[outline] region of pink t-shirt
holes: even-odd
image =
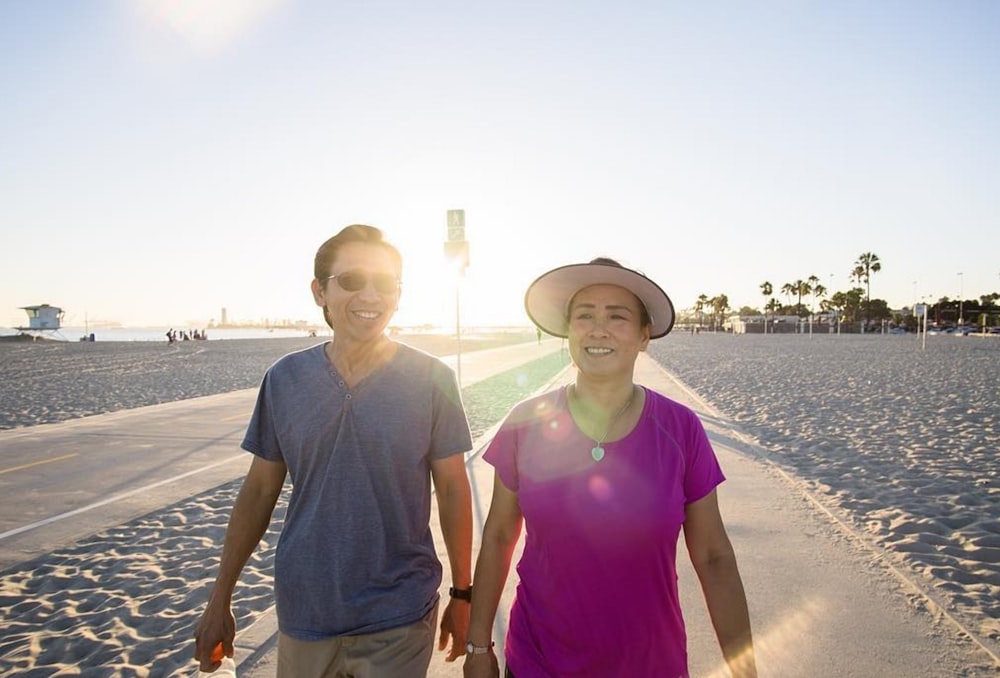
[[[567,409],[566,392],[565,387],[518,404],[508,417],[484,454],[506,487],[517,493],[525,524],[525,548],[516,569],[520,578],[511,612],[505,652],[508,666],[516,678],[592,676],[687,676],[686,636],[677,592],[676,547],[687,504],[707,496],[724,478],[701,422],[692,410],[648,389],[639,423],[625,439],[604,445],[606,456],[597,463],[590,457],[594,442],[577,428]]]

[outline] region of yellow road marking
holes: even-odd
[[[78,452],[65,455],[45,460],[43,460],[6,469],[0,469],[0,475],[37,466],[49,463],[60,461],[78,456]]]

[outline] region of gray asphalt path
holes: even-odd
[[[738,554],[749,599],[761,676],[801,677],[1000,676],[1000,660],[962,634],[960,629],[893,566],[813,501],[802,484],[782,473],[730,423],[678,383],[648,357],[640,356],[635,380],[693,407],[702,418],[728,478],[719,491],[722,511]],[[256,392],[250,390],[88,418],[67,423],[0,432],[0,464],[0,567],[8,566],[243,475],[249,460],[237,447]],[[692,677],[726,676],[694,575],[680,546],[682,599],[688,624]],[[466,354],[462,356],[463,386],[561,348],[557,340]],[[274,615],[268,614],[250,628],[239,630],[237,649],[242,678],[274,676]],[[477,455],[492,432],[485,433],[468,461],[473,485],[477,540],[489,505],[493,472]],[[461,661],[447,665],[439,652],[430,665],[432,678],[461,675]],[[494,633],[501,651],[506,617],[501,613]],[[508,610],[516,582],[510,578],[502,611]],[[569,368],[550,387],[573,378]],[[435,515],[432,519],[438,545],[442,543]]]
[[[749,601],[760,675],[778,678],[834,678],[971,677],[1000,675],[1000,660],[969,639],[915,587],[865,543],[812,500],[803,484],[784,474],[732,425],[644,354],[637,363],[636,381],[690,406],[702,417],[728,479],[720,488],[721,509],[737,553]],[[697,678],[728,677],[694,573],[682,543],[678,557],[682,602],[687,623],[691,676]],[[240,674],[243,678],[272,678],[275,674],[276,656],[274,615],[268,615],[242,634],[238,647],[245,657]],[[476,548],[489,505],[493,479],[491,468],[478,457],[493,431],[486,432],[467,461],[473,490]],[[512,575],[508,581],[493,635],[501,657],[507,616],[517,579]],[[461,677],[461,661],[446,664],[443,653],[435,653],[428,675],[433,678]],[[570,367],[548,387],[565,383],[574,377]],[[431,517],[437,543],[442,543],[436,517]],[[451,581],[443,551],[444,587]]]
[[[61,423],[0,431],[0,570],[178,501],[244,475],[250,463],[250,455],[238,449],[256,397],[256,388],[99,415]],[[443,357],[454,369],[460,361],[463,387],[561,349],[560,340],[550,339],[537,344],[533,342]]]

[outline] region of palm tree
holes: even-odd
[[[811,275],[807,281],[810,287],[810,291],[813,297],[813,305],[814,308],[819,299],[825,296],[828,290],[820,283],[820,279],[816,275]],[[813,308],[809,309],[812,313]]]
[[[710,299],[709,303],[712,309],[713,315],[713,330],[718,331],[719,327],[724,325],[725,316],[725,312],[729,307],[728,295],[720,294]]]
[[[788,301],[788,306],[791,307],[791,296],[796,293],[796,289],[795,284],[791,283],[784,283],[781,288],[780,292],[785,295]]]
[[[699,328],[701,328],[703,324],[703,314],[704,308],[709,304],[709,299],[706,294],[700,294],[696,301],[695,309],[699,316]]]
[[[765,281],[759,286],[765,299],[764,310],[764,334],[767,334],[767,318],[768,302],[773,294],[773,286],[769,281]]]
[[[791,293],[797,295],[797,303],[795,309],[796,314],[801,315],[803,310],[802,297],[808,295],[812,289],[809,283],[800,279],[788,284]]]
[[[870,291],[871,274],[881,271],[881,264],[879,258],[876,254],[869,252],[865,252],[859,256],[851,273],[851,277],[860,283],[864,283],[866,287],[865,306],[865,323],[867,327],[869,319]]]

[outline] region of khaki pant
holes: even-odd
[[[408,626],[370,634],[338,637],[319,641],[299,641],[279,632],[278,647],[277,678],[417,678],[426,675],[433,651],[437,622],[437,605],[421,620]]]

